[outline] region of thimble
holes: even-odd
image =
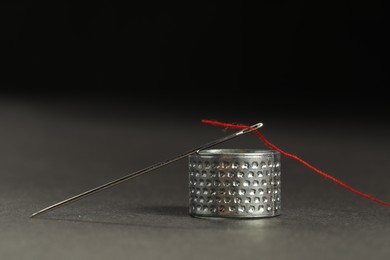
[[[208,150],[203,150],[189,156],[189,212],[191,216],[199,217],[253,218],[270,217],[280,215],[281,207],[281,172],[280,153],[274,150],[219,149],[212,149]]]

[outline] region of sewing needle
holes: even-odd
[[[32,214],[31,217],[34,217],[55,209],[64,206],[81,199],[106,189],[114,186],[128,180],[132,179],[141,175],[159,168],[179,160],[197,152],[211,147],[229,140],[239,136],[253,131],[263,126],[263,123],[258,123],[251,126],[233,134],[213,141],[181,154],[174,157],[174,158],[161,162],[152,165],[140,170],[131,173],[127,175],[112,181],[79,194],[59,202],[52,205]]]

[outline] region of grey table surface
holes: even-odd
[[[282,158],[282,183],[283,208],[281,217],[250,220],[224,219],[199,219],[188,216],[188,180],[186,159],[129,182],[34,219],[28,218],[31,213],[60,200],[174,155],[227,134],[219,128],[201,125],[198,117],[186,118],[169,113],[140,113],[136,110],[123,116],[112,116],[108,113],[100,114],[93,110],[80,112],[59,106],[19,101],[1,101],[0,107],[0,259],[210,259],[390,259],[390,209],[359,197],[316,174],[289,158]],[[358,120],[318,121],[295,121],[288,119],[268,118],[262,131],[272,142],[299,156],[356,188],[390,202],[390,165],[388,148],[390,144],[389,125],[379,120],[365,123]],[[219,146],[226,148],[266,148],[254,135],[249,135]],[[255,122],[243,116],[242,122]],[[263,121],[260,113],[257,121]]]

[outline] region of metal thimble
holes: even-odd
[[[209,150],[204,150],[189,156],[189,211],[192,216],[201,217],[253,218],[268,217],[280,215],[281,207],[281,170],[280,153],[273,150],[254,150],[232,149],[211,149]]]

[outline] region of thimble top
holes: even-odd
[[[274,150],[265,150],[245,149],[209,149],[207,150],[203,150],[198,152],[199,155],[204,156],[229,156],[240,157],[265,156],[270,156],[274,155],[279,154],[279,152]]]

